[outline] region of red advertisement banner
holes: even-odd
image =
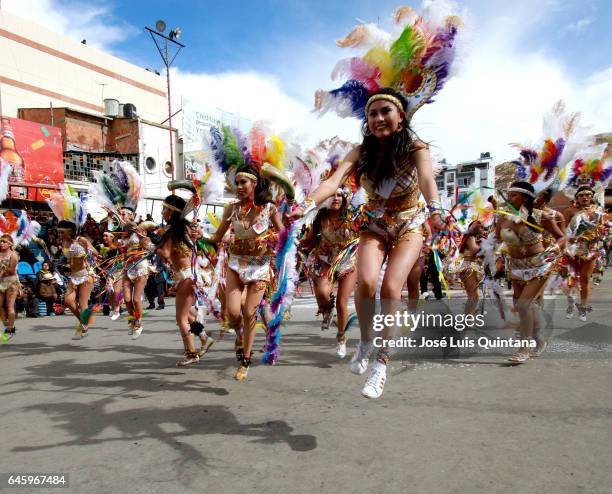
[[[14,118],[2,117],[2,127],[0,131],[0,158],[11,163],[13,170],[9,179],[10,187],[9,197],[43,201],[51,191],[57,188],[58,184],[64,182],[64,168],[61,129],[51,126]],[[49,188],[43,186],[48,184]]]

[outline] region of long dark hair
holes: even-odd
[[[323,220],[329,216],[331,209],[327,208],[321,208],[317,213],[314,220],[312,226],[313,237],[318,244],[318,240],[319,242],[321,231],[321,224]],[[348,205],[348,200],[346,194],[342,193],[342,202],[341,206],[339,210],[339,217],[343,220],[347,217]]]
[[[172,210],[171,215],[168,221],[169,228],[164,233],[157,244],[158,247],[163,245],[169,238],[176,244],[183,242],[190,248],[193,248],[193,244],[187,234],[189,223],[184,217],[183,219],[181,212]],[[182,211],[186,205],[186,200],[177,195],[168,195],[163,202]]]
[[[399,168],[408,158],[411,152],[413,143],[418,139],[414,131],[410,128],[408,121],[405,117],[400,124],[400,128],[391,136],[389,145],[385,147],[385,152],[381,162],[379,160],[378,153],[381,146],[381,141],[371,133],[368,126],[367,115],[365,115],[365,119],[362,125],[362,133],[363,137],[357,169],[358,176],[365,175],[371,180],[375,188],[384,180],[392,178],[396,175]],[[383,88],[373,93],[370,97],[379,94],[391,95],[399,100],[402,105],[401,111],[406,112],[408,103],[404,96],[390,88]]]
[[[533,224],[538,224],[532,215],[533,209],[535,190],[531,183],[524,181],[516,181],[511,184],[511,187],[515,187],[517,188],[524,189],[527,193],[521,193],[525,200],[524,206],[527,209],[528,215],[527,221]],[[538,229],[528,225],[527,226],[531,229],[535,231],[539,231]],[[534,195],[530,195],[530,193]]]
[[[271,190],[271,185],[267,179],[263,179],[260,175],[257,169],[250,165],[246,165],[238,169],[236,173],[247,173],[253,175],[257,177],[257,182],[254,191],[254,203],[258,206],[262,206],[266,204],[273,201]]]

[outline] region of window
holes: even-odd
[[[450,184],[454,184],[455,182],[455,178],[454,173],[450,173],[446,175],[446,182]]]
[[[459,182],[459,184],[461,187],[465,187],[469,186],[471,182],[470,178],[461,178]]]
[[[156,168],[156,164],[155,159],[151,157],[147,157],[145,161],[145,169],[150,173],[154,172]]]
[[[172,164],[170,161],[166,161],[164,165],[164,172],[168,177],[172,177]]]

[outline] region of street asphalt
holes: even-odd
[[[17,320],[17,337],[0,348],[0,473],[66,473],[69,485],[63,489],[22,487],[18,492],[133,493],[300,493],[304,492],[471,493],[612,493],[612,310],[612,272],[608,271],[605,282],[594,290],[592,311],[587,322],[565,318],[563,302],[556,306],[549,321],[550,345],[545,355],[514,368],[504,362],[511,349],[445,355],[434,352],[401,352],[393,357],[383,398],[369,401],[359,394],[366,377],[350,374],[347,364],[358,338],[353,328],[346,360],[335,357],[333,328],[322,333],[312,296],[297,297],[283,331],[280,360],[275,366],[253,365],[246,383],[231,379],[236,366],[231,337],[217,342],[199,364],[177,369],[182,346],[174,319],[173,298],[162,311],[150,311],[144,321],[144,332],[136,342],[129,339],[124,318],[114,322],[99,314],[87,339],[72,341],[74,321],[69,315]],[[513,335],[510,322],[500,334]],[[210,323],[215,339],[219,325]],[[457,292],[450,300],[463,304]],[[260,334],[255,348],[264,343]]]

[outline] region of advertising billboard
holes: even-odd
[[[58,184],[64,182],[64,168],[61,129],[51,126],[14,118],[2,117],[1,121],[0,158],[12,164],[12,172],[9,178],[9,197],[13,198],[43,201],[52,190],[56,189]],[[39,187],[49,184],[49,188]]]

